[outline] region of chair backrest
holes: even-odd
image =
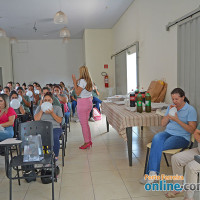
[[[33,135],[37,135],[40,134],[41,136],[42,141],[42,145],[48,147],[52,152],[53,150],[54,141],[53,138],[53,126],[52,122],[44,121],[28,121],[30,122],[21,123],[19,126],[19,139],[23,141],[22,142],[21,148],[25,147],[24,146],[24,141],[25,136]]]
[[[190,142],[188,148],[191,149],[192,148],[195,141],[194,134],[191,134],[190,138]]]
[[[34,118],[33,107],[33,101],[31,101],[31,103],[30,112],[33,118]]]
[[[14,122],[14,128],[13,126],[14,130],[14,138],[18,138],[19,128],[19,122],[20,124],[19,118],[16,118]]]
[[[65,115],[64,108],[64,104],[61,104],[61,107],[63,115],[63,119],[61,123],[61,125],[64,125],[66,123],[65,120]]]
[[[64,108],[64,104],[61,104],[61,105],[63,116],[65,116]]]

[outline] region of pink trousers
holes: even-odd
[[[77,101],[77,111],[80,122],[82,129],[82,131],[85,143],[87,143],[91,141],[91,135],[90,128],[88,122],[90,111],[91,111],[93,106],[91,97],[87,98],[78,98]]]

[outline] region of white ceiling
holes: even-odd
[[[56,13],[60,10],[66,14],[68,18],[68,23],[66,26],[69,28],[71,34],[71,38],[75,39],[82,38],[84,29],[103,29],[112,28],[127,9],[131,5],[134,0],[0,0],[0,28],[3,28],[6,32],[8,37],[15,37],[20,40],[49,39],[59,39],[59,30],[66,25],[55,24],[53,22],[53,18]],[[33,28],[36,21],[36,33]],[[44,35],[48,34],[48,36]]]

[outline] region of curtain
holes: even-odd
[[[177,36],[178,42],[178,69],[177,73],[178,87],[182,88],[185,92],[189,100],[191,105],[192,105],[196,108],[198,115],[198,122],[200,119],[200,80],[199,82],[200,74],[200,16],[190,20],[183,23],[178,26],[178,38]]]
[[[126,51],[123,51],[123,52],[115,56],[115,78],[116,94],[118,95],[122,95],[120,94],[125,95],[127,92],[127,69],[126,65],[127,67],[126,55]]]

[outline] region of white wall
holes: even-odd
[[[96,84],[100,92],[100,99],[102,99],[107,96],[109,95],[109,90],[114,90],[114,77],[115,75],[114,62],[111,58],[112,52],[112,34],[111,29],[86,29],[84,33],[84,38],[85,54],[86,66],[88,67],[93,80]],[[101,72],[105,72],[108,74],[109,78],[109,88],[105,88],[104,85],[104,78],[101,74]],[[104,64],[108,64],[108,69],[104,69]]]
[[[3,86],[7,86],[6,85],[8,81],[12,81],[12,65],[11,54],[11,50],[9,40],[9,38],[0,38],[0,67],[2,67],[3,84]]]
[[[14,71],[14,78],[15,82],[23,82],[30,83],[34,81],[39,82],[43,87],[47,83],[58,83],[62,81],[68,86],[69,84],[72,85],[72,81],[71,76],[73,73],[78,76],[79,71],[78,70],[79,67],[84,64],[83,47],[83,43],[82,39],[71,39],[67,44],[63,44],[61,40],[36,40],[20,41],[13,46],[13,57],[14,63],[13,61]]]
[[[160,79],[164,78],[168,84],[168,89],[167,96],[166,100],[169,101],[170,97],[170,91],[177,86],[177,30],[176,26],[170,28],[170,31],[166,31],[166,25],[171,22],[196,9],[200,4],[200,0],[135,0],[126,12],[120,19],[117,24],[113,27],[112,31],[113,39],[113,53],[118,51],[123,48],[131,44],[136,41],[139,41],[139,83],[140,87],[147,89],[151,81],[155,79]]]

